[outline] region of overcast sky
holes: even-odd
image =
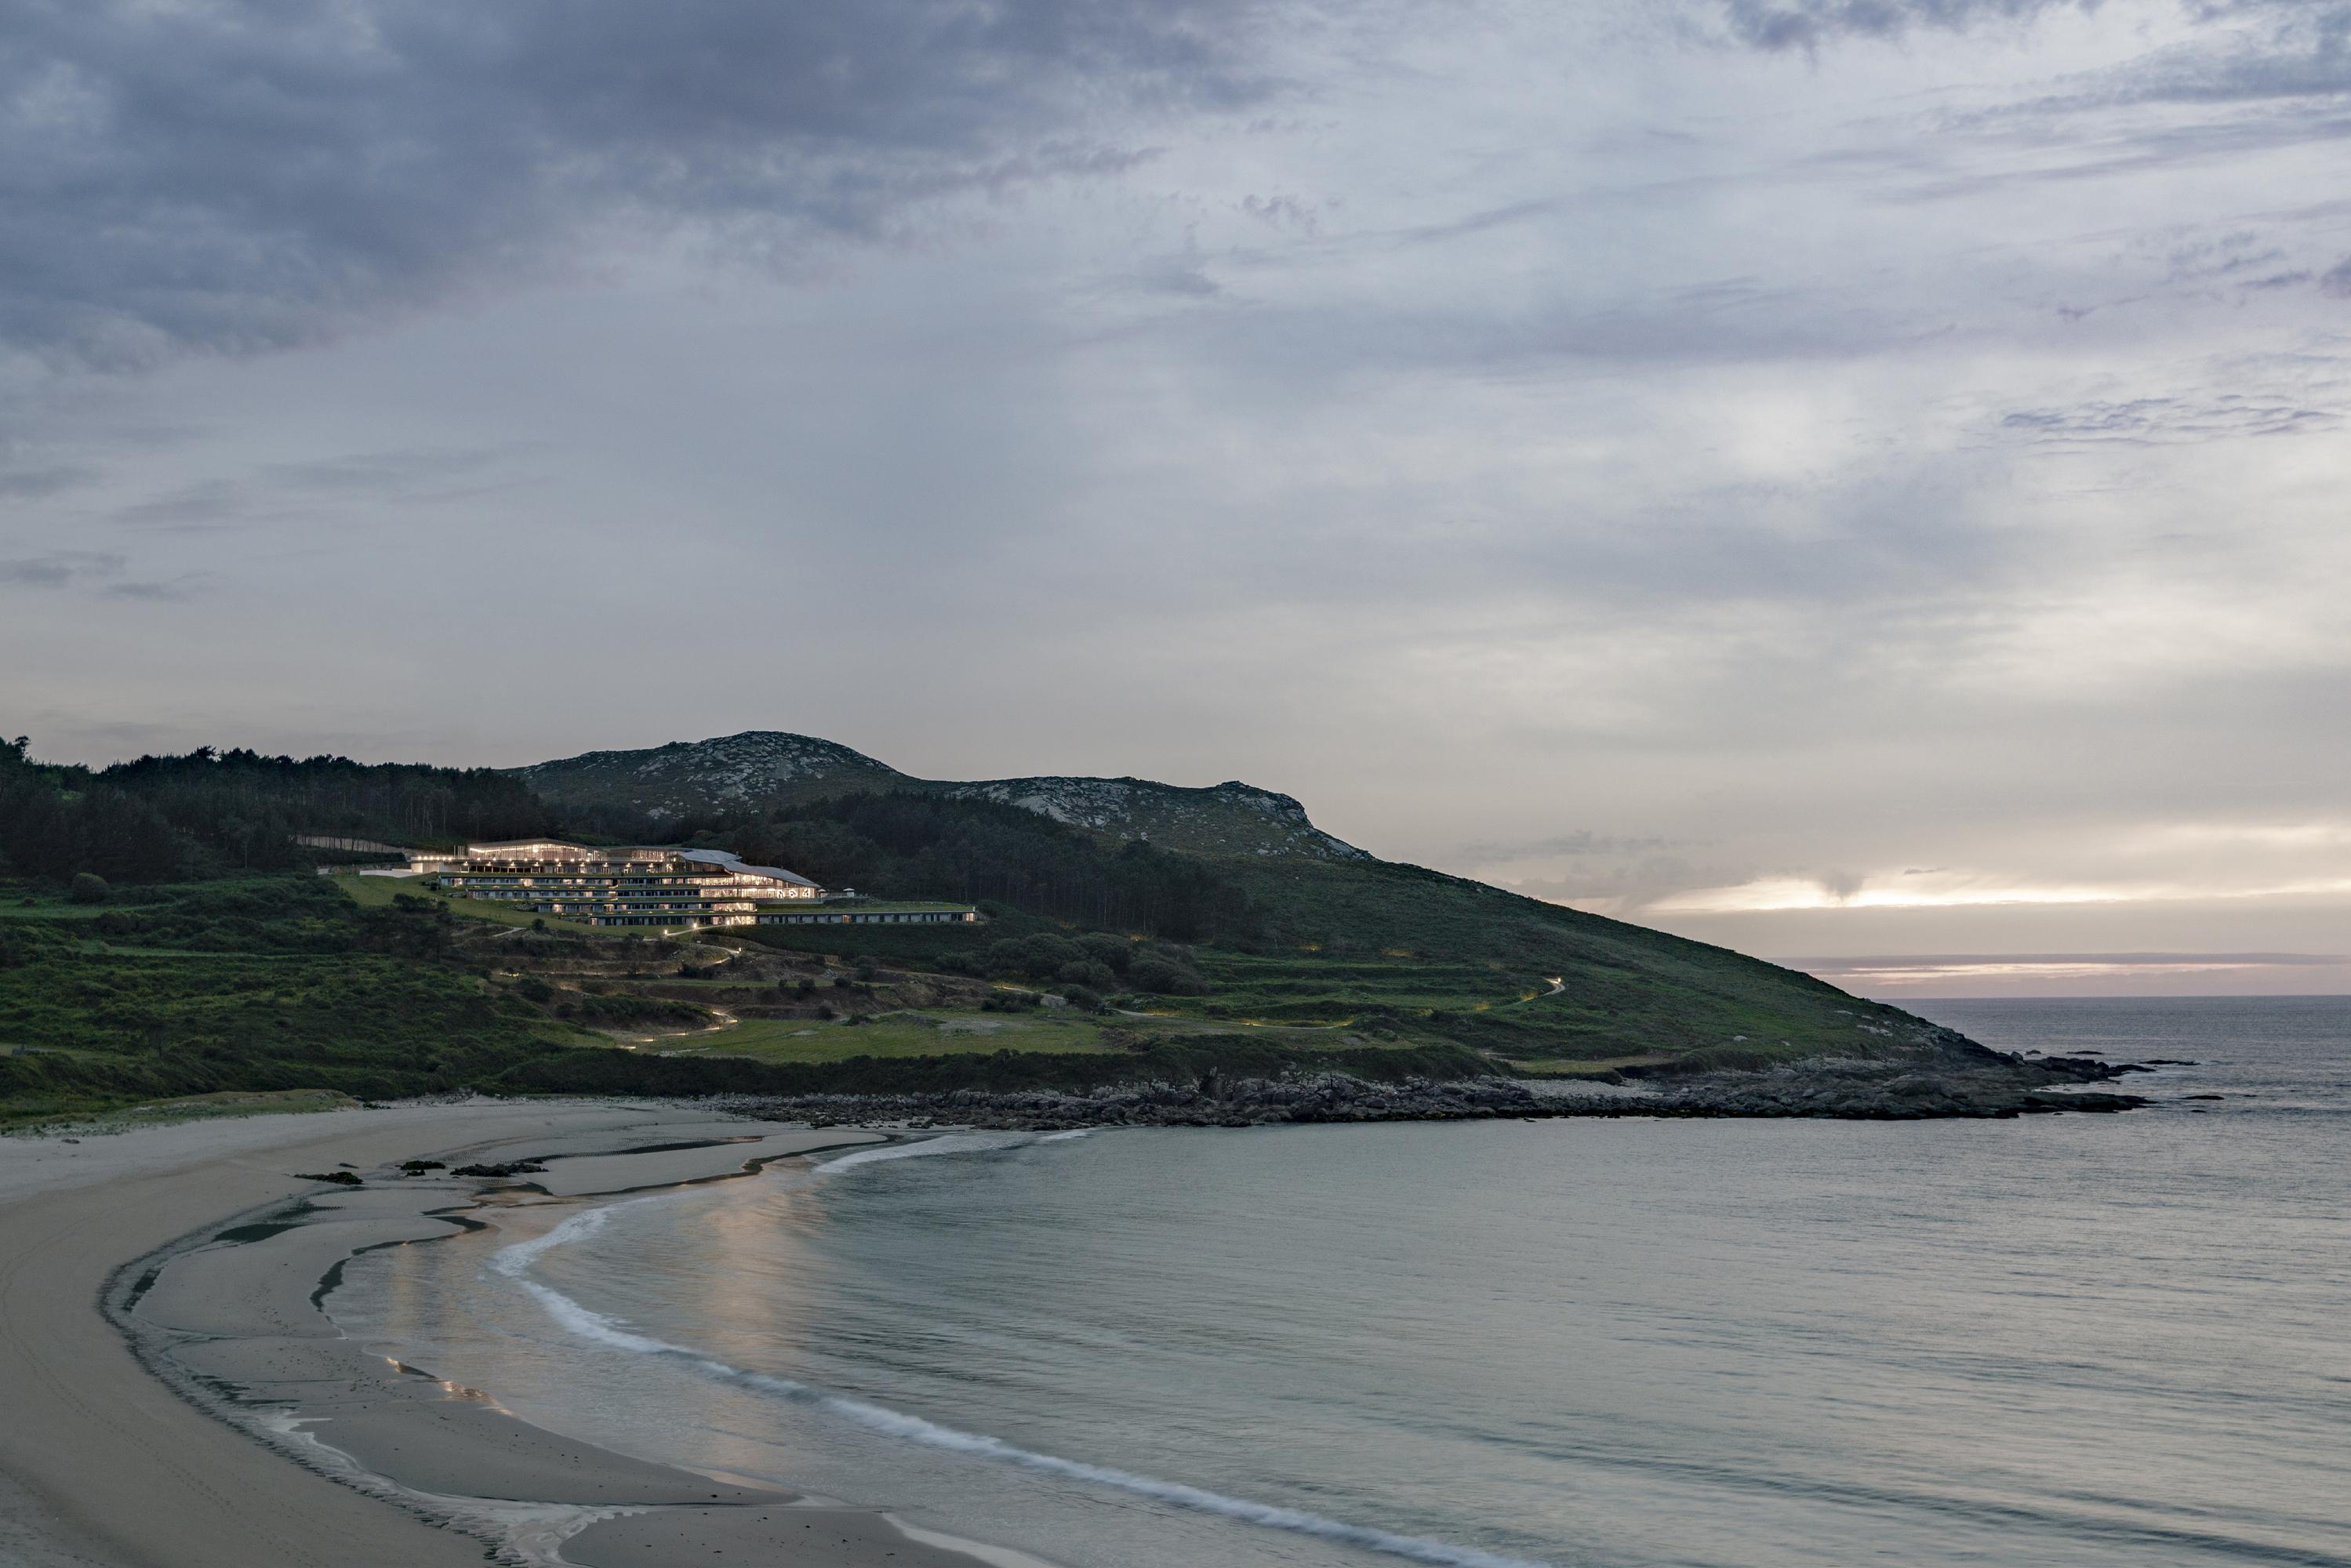
[[[49,758],[93,761],[200,744],[491,765],[768,727],[824,735],[925,777],[1090,772],[1276,787],[1365,848],[1772,956],[1802,956],[1873,992],[2351,990],[2351,0],[1653,0],[1430,5],[1139,0],[744,5],[734,0],[16,0],[0,18],[0,727]]]

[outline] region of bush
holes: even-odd
[[[554,988],[545,980],[535,976],[526,976],[514,988],[525,998],[536,1004],[543,1005],[551,1000],[555,993]]]
[[[105,879],[92,873],[83,872],[76,874],[71,881],[68,896],[73,903],[83,904],[93,904],[104,903],[110,897],[111,888]]]
[[[1117,936],[1101,933],[1092,933],[1078,937],[1077,943],[1090,957],[1117,973],[1124,974],[1134,956],[1134,944]]]
[[[1129,968],[1129,980],[1134,990],[1163,995],[1187,996],[1206,995],[1209,989],[1207,983],[1196,973],[1162,956],[1150,955],[1136,959]]]
[[[1063,997],[1071,1007],[1088,1012],[1099,1012],[1104,1009],[1103,998],[1100,994],[1084,986],[1073,986],[1064,988]]]
[[[1115,989],[1117,986],[1116,977],[1107,966],[1098,961],[1089,959],[1062,964],[1053,976],[1054,979],[1065,987],[1078,987],[1099,992]]]

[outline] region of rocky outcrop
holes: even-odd
[[[1207,788],[1186,788],[1131,778],[1039,777],[932,787],[951,798],[985,800],[1024,809],[1075,827],[1117,838],[1147,840],[1160,847],[1210,853],[1298,856],[1323,860],[1370,860],[1371,855],[1315,827],[1296,798],[1235,780]]]
[[[1718,1071],[1621,1088],[1492,1078],[1373,1082],[1339,1073],[1220,1081],[1212,1073],[1196,1082],[1105,1086],[1086,1093],[1049,1090],[737,1099],[727,1108],[770,1119],[840,1124],[944,1124],[995,1129],[1054,1130],[1121,1125],[1243,1126],[1270,1124],[1567,1117],[1791,1117],[1883,1120],[1999,1118],[2062,1112],[2117,1112],[2148,1103],[2142,1096],[2071,1089],[2088,1076],[1978,1049],[1981,1056],[1814,1061],[1756,1071]],[[2091,1063],[2103,1077],[2129,1070]]]

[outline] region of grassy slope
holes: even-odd
[[[1265,956],[1202,953],[1202,967],[1218,990],[1191,1006],[1284,1019],[1364,1014],[1378,1008],[1439,1010],[1438,1032],[1525,1062],[1676,1055],[1696,1051],[1784,1057],[1867,1048],[1876,1038],[1862,1028],[1909,1020],[1897,1010],[1852,997],[1811,977],[1719,948],[1408,866],[1387,863],[1230,861],[1227,868],[1273,916]]]
[[[0,900],[0,923],[16,959],[0,970],[0,1121],[66,1113],[143,1100],[232,1091],[331,1090],[368,1098],[420,1092],[483,1080],[580,1037],[435,955],[436,922],[384,910],[371,919],[322,878],[293,875],[140,890],[99,911],[11,887]]]
[[[1501,890],[1399,864],[1238,857],[1216,862],[1268,912],[1269,935],[1250,951],[1204,946],[1195,958],[1213,989],[1204,998],[1147,998],[1137,1005],[1169,1020],[1386,1031],[1406,1042],[1447,1041],[1472,1046],[1531,1072],[1571,1072],[1707,1053],[1701,1060],[1771,1058],[1869,1050],[1878,1038],[1863,1030],[1909,1021],[1897,1010],[1852,997],[1810,977],[1729,951],[1511,894]],[[978,956],[995,940],[1062,927],[1016,915],[979,927],[764,928],[755,939],[765,945],[921,968],[949,954]]]
[[[549,929],[592,934],[597,928],[581,922],[536,915],[516,906],[496,901],[458,898],[438,892],[423,879],[361,875],[354,873],[336,875],[331,880],[343,894],[363,908],[392,908],[400,895],[434,899],[447,904],[453,915],[511,926],[531,926],[536,922]]]

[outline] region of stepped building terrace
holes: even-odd
[[[665,847],[587,847],[557,841],[531,840],[468,844],[463,852],[411,853],[407,869],[453,896],[502,903],[594,925],[692,926],[749,925],[761,918],[761,910],[779,905],[811,905],[825,898],[824,890],[809,879],[779,867],[749,864],[730,852]]]

